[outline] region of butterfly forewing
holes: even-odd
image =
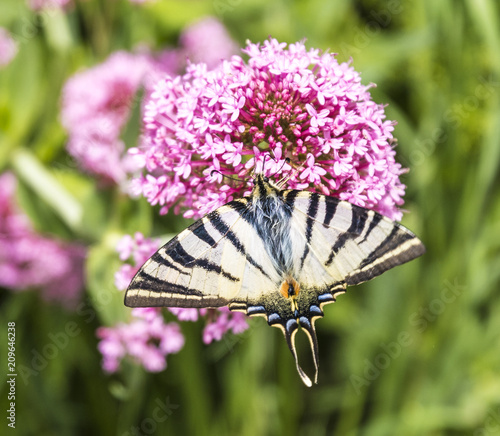
[[[236,251],[231,243],[224,235],[228,232],[220,231],[221,227],[231,229],[241,217],[229,208],[225,213],[209,214],[182,232],[162,247],[146,262],[133,279],[126,293],[125,304],[132,307],[164,306],[177,307],[217,307],[226,305],[231,297],[238,292],[241,284],[234,271],[244,267],[245,259],[238,261],[239,257],[232,256],[234,261],[230,264],[223,263],[230,253]]]
[[[312,280],[317,284],[317,277],[330,277],[330,283],[344,282],[349,285],[357,284],[368,280],[395,266],[419,256],[425,251],[423,244],[406,228],[373,211],[365,209],[334,198],[302,191],[294,200],[294,210],[292,225],[295,261],[300,265],[300,280],[306,282]]]
[[[271,262],[267,256],[262,239],[254,237],[251,225],[243,219],[237,208],[233,208],[230,203],[209,214],[196,222],[162,247],[146,262],[133,279],[126,293],[125,304],[132,307],[164,306],[169,307],[219,307],[229,304],[238,295],[238,301],[257,300],[261,295],[274,289],[279,278],[274,269],[270,268]],[[244,207],[246,201],[242,199],[237,202]]]

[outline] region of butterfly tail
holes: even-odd
[[[297,371],[303,382],[307,386],[311,388],[312,384],[311,380],[299,365],[295,342],[295,336],[297,332],[298,326],[296,319],[289,319],[284,325],[278,324],[277,326],[281,327],[284,333],[287,344],[291,352],[296,364]]]
[[[314,383],[318,384],[317,383],[318,379],[319,365],[319,351],[316,333],[314,324],[314,320],[311,320],[304,316],[300,316],[299,321],[300,325],[307,335],[310,343],[312,355],[313,355],[313,360],[315,368],[315,372]]]

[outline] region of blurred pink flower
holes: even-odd
[[[197,321],[200,315],[206,318],[206,324],[203,331],[203,343],[208,344],[215,340],[219,342],[226,333],[230,331],[234,334],[239,334],[246,330],[249,326],[247,321],[248,319],[245,314],[238,312],[232,312],[226,307],[222,307],[215,309],[174,308],[168,308],[169,311],[175,315],[179,321]]]
[[[202,62],[206,64],[208,69],[212,69],[220,65],[221,61],[229,58],[238,52],[238,46],[231,38],[225,27],[220,21],[213,17],[207,17],[187,27],[182,33],[179,39],[181,48],[180,51],[184,57],[195,63]]]
[[[165,323],[159,309],[155,308],[133,309],[133,320],[127,324],[120,324],[114,327],[100,327],[97,331],[97,335],[100,340],[98,348],[103,356],[103,369],[107,372],[112,373],[118,370],[121,360],[128,355],[136,362],[140,364],[149,372],[158,372],[163,370],[167,367],[166,355],[176,353],[184,346],[184,338],[177,323]]]
[[[246,63],[238,55],[222,63],[218,69],[208,71],[205,64],[190,64],[182,77],[166,77],[158,82],[147,98],[143,117],[144,133],[141,145],[130,151],[145,170],[145,174],[132,180],[132,192],[146,197],[151,204],[160,204],[162,215],[173,207],[177,214],[182,208],[185,217],[200,217],[225,203],[250,192],[250,181],[246,185],[222,178],[221,174],[250,179],[249,174],[255,170],[277,179],[286,173],[290,188],[313,190],[373,209],[393,219],[400,219],[402,214],[398,207],[403,203],[404,186],[398,178],[404,171],[396,161],[392,134],[394,122],[385,120],[384,107],[372,101],[367,87],[361,84],[359,74],[347,63],[338,63],[333,54],[321,53],[316,49],[307,50],[302,42],[289,45],[270,39],[262,45],[249,43],[244,52],[250,57]]]
[[[59,302],[71,308],[75,304],[80,296],[83,286],[83,266],[86,250],[82,245],[68,243],[52,238],[42,236],[34,231],[27,217],[18,207],[15,200],[16,179],[11,173],[4,173],[0,178],[0,286],[16,291],[21,291],[29,289],[39,289],[44,299]]]
[[[172,307],[167,309],[176,316],[179,321],[197,321],[200,313],[198,309],[194,308],[182,308]]]
[[[68,151],[77,160],[84,170],[99,177],[106,182],[118,183],[123,180],[127,172],[135,169],[133,159],[124,155],[125,146],[120,137],[122,129],[129,117],[134,104],[139,104],[135,97],[148,72],[153,69],[153,60],[147,55],[136,55],[124,52],[116,52],[100,65],[76,74],[67,81],[63,90],[61,118],[64,126],[69,134]]]
[[[0,68],[4,67],[10,63],[17,53],[18,47],[16,43],[7,30],[1,27],[0,28]]]
[[[52,9],[63,8],[73,4],[72,0],[28,0],[28,4],[31,9],[38,11],[44,9]]]
[[[222,307],[217,310],[218,312],[213,311],[216,318],[206,325],[203,332],[203,343],[208,344],[215,340],[218,341],[222,339],[223,335],[230,331],[234,334],[238,334],[248,329],[247,317],[245,314],[238,312],[232,312],[226,307]]]

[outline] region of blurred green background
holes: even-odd
[[[88,244],[87,293],[76,313],[42,301],[35,292],[14,293],[2,290],[0,314],[0,410],[7,411],[6,354],[7,321],[17,322],[17,363],[34,370],[27,379],[17,379],[17,430],[8,429],[6,417],[0,421],[0,434],[41,435],[112,435],[159,434],[192,435],[466,435],[500,435],[500,170],[500,6],[495,0],[287,1],[267,0],[159,1],[139,6],[124,0],[83,0],[66,12],[36,15],[19,0],[0,1],[0,25],[12,31],[19,43],[19,53],[9,66],[0,71],[0,172],[12,168],[20,180],[19,199],[37,230]],[[112,377],[103,374],[94,330],[110,320],[109,294],[120,313],[122,296],[113,288],[113,275],[120,264],[113,246],[117,235],[142,230],[146,235],[176,232],[185,226],[185,220],[170,215],[162,218],[143,201],[132,201],[112,189],[100,190],[92,178],[79,172],[65,150],[66,135],[59,121],[60,93],[65,80],[78,70],[99,63],[115,50],[131,49],[142,43],[157,49],[175,45],[184,26],[208,14],[219,18],[239,45],[271,36],[288,43],[307,38],[307,46],[338,52],[341,61],[351,58],[364,83],[377,83],[371,91],[374,101],[387,104],[387,119],[397,120],[398,160],[411,171],[402,178],[407,187],[404,223],[426,243],[427,255],[351,290],[325,309],[326,317],[317,323],[320,352],[319,384],[309,389],[301,383],[281,333],[260,319],[252,320],[250,330],[206,347],[201,340],[202,322],[182,324],[187,343],[181,353],[169,356],[167,371],[153,375],[130,365]],[[72,226],[65,215],[64,199],[47,198],[37,186],[42,176],[51,177],[70,193],[84,219]],[[52,357],[36,361],[37,353],[74,322],[79,332]],[[299,335],[299,354],[308,356],[308,346]],[[34,165],[27,172],[26,158]]]

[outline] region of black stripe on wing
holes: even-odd
[[[214,247],[217,243],[207,231],[205,225],[205,224],[202,219],[201,225],[194,229],[193,229],[192,233],[196,236],[202,241],[209,245],[210,247]]]
[[[302,191],[296,190],[290,190],[288,191],[281,191],[280,194],[284,197],[285,201],[291,211],[294,207],[295,200],[297,197]]]
[[[363,232],[368,216],[368,211],[365,209],[357,207],[351,205],[351,209],[352,213],[351,222],[350,226],[347,231],[339,235],[339,236],[332,248],[328,258],[324,265],[328,266],[332,263],[335,256],[345,245],[349,239],[353,239],[357,237]]]
[[[306,227],[306,242],[303,253],[300,260],[300,269],[302,269],[306,258],[309,252],[313,229],[314,224],[316,216],[318,212],[320,196],[316,193],[311,193],[309,200],[309,204],[307,212]]]
[[[175,283],[167,282],[166,281],[153,276],[141,270],[134,279],[133,285],[133,289],[147,290],[154,292],[169,292],[184,295],[189,295],[203,297],[203,293],[198,290],[187,287],[189,286],[180,285]]]
[[[177,264],[184,268],[184,269],[189,268],[199,267],[211,272],[215,272],[234,282],[239,281],[239,278],[235,277],[223,269],[222,266],[209,261],[204,258],[195,258],[186,252],[181,242],[177,242],[171,249],[165,252],[165,255],[167,255],[174,261],[174,265]],[[165,264],[168,261],[162,257],[161,263]],[[180,269],[175,266],[176,271]]]
[[[326,207],[325,216],[323,222],[323,226],[325,227],[329,227],[330,223],[336,212],[337,207],[340,201],[340,200],[337,199],[332,197],[326,197],[325,200],[325,209]]]
[[[148,274],[141,270],[136,276],[131,286],[125,296],[125,305],[129,307],[179,307],[198,308],[219,307],[227,305],[229,301],[218,296],[206,295],[199,290],[175,283],[169,283]]]
[[[391,232],[362,262],[359,267],[361,269],[375,261],[376,259],[381,258],[385,254],[395,249],[405,241],[414,238],[414,236],[405,232],[403,232],[395,225]]]
[[[394,227],[389,235],[363,260],[358,269],[345,278],[348,285],[355,285],[369,280],[398,265],[408,262],[425,253],[425,247],[418,238],[405,228],[395,223]]]
[[[244,246],[237,237],[222,220],[218,216],[216,223],[216,225],[211,221],[217,231],[229,238],[237,250],[246,257],[247,261],[266,277],[270,280],[272,280],[270,276],[256,260],[246,251]],[[239,213],[241,218],[253,226],[253,228],[257,230],[254,220],[251,219],[251,214],[247,213],[247,208],[238,201],[234,201],[227,204],[226,205]],[[256,233],[261,237],[260,232]],[[266,243],[266,239],[262,239]]]
[[[186,252],[176,237],[174,243],[169,245],[168,247],[165,247],[165,250],[160,250],[160,254],[164,252],[166,256],[169,256],[174,262],[182,267],[184,267],[196,260],[193,256]]]
[[[366,241],[371,232],[374,230],[383,218],[381,214],[376,213],[375,212],[370,222],[367,230],[361,243]]]
[[[180,264],[176,264],[169,261],[163,257],[163,255],[158,252],[157,252],[150,258],[151,262],[154,262],[158,264],[174,270],[180,273],[181,274],[190,274],[184,270],[183,270],[182,266],[177,266]]]

